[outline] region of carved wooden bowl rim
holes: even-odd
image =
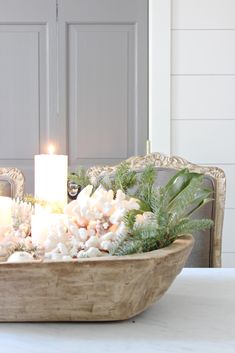
[[[191,234],[187,234],[179,237],[172,243],[169,246],[159,249],[143,253],[138,253],[129,255],[117,256],[112,256],[89,258],[81,258],[68,261],[45,261],[41,260],[30,262],[14,262],[10,263],[5,261],[0,263],[1,266],[18,266],[47,265],[51,265],[51,266],[60,264],[63,266],[74,264],[91,263],[96,263],[119,262],[127,262],[129,263],[134,260],[135,261],[137,260],[142,261],[154,259],[159,259],[159,260],[168,256],[169,258],[173,254],[179,253],[184,250],[188,248],[192,248],[194,244],[194,238]]]

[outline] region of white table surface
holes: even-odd
[[[96,353],[117,352],[154,353],[169,352],[176,353],[180,352],[221,353],[235,353],[235,269],[184,269],[180,275],[176,278],[173,284],[163,298],[142,314],[128,321],[109,323],[46,323],[40,324],[0,323],[0,353],[85,353],[92,352]]]

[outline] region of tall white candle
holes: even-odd
[[[43,200],[51,204],[57,204],[63,208],[67,203],[67,179],[68,161],[68,157],[65,155],[58,155],[51,153],[47,154],[37,155],[35,157],[35,195],[36,199]]]
[[[4,226],[12,224],[12,217],[11,213],[12,203],[12,199],[9,197],[0,196],[0,226]]]

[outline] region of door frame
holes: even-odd
[[[171,0],[149,0],[149,139],[151,142],[151,152],[161,152],[167,154],[171,154]]]

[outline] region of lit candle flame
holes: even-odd
[[[54,154],[55,150],[55,149],[54,145],[49,145],[48,150],[49,154]]]

